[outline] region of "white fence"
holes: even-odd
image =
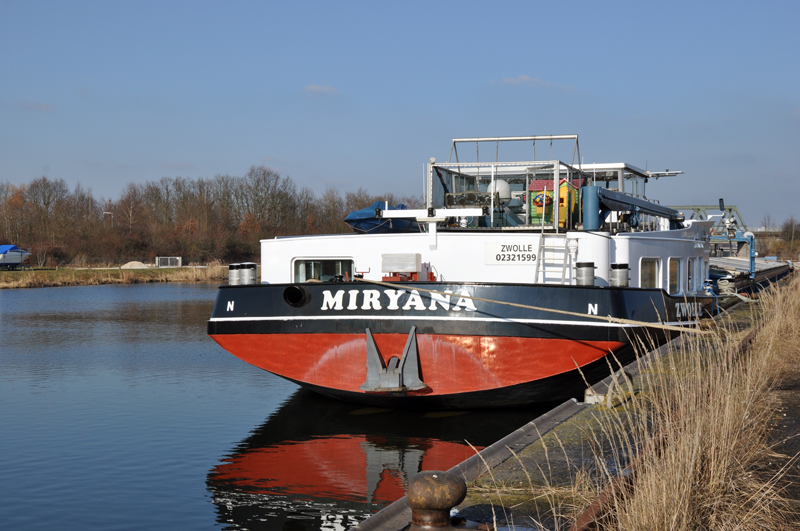
[[[156,267],[182,267],[182,257],[156,257],[155,262]]]

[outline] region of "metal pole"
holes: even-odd
[[[493,227],[494,211],[495,205],[494,200],[496,192],[496,187],[494,187],[495,177],[495,166],[491,166],[491,175],[490,188],[492,189],[492,193],[490,195],[491,206],[490,227]]]
[[[553,221],[555,233],[559,233],[559,216],[560,210],[559,205],[560,185],[559,187],[560,175],[560,161],[552,161],[554,169],[554,178],[553,201]]]
[[[567,174],[568,180],[568,184],[566,188],[566,196],[565,205],[566,209],[565,216],[565,231],[569,231],[572,227],[572,203],[571,199],[573,178],[572,177],[572,166],[569,166]],[[562,282],[563,284],[563,277]]]

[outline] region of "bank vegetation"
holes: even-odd
[[[603,422],[603,436],[617,449],[610,463],[624,464],[631,476],[629,481],[614,481],[620,472],[605,459],[598,462],[606,487],[608,513],[600,520],[602,529],[736,530],[791,529],[795,518],[791,504],[784,496],[784,475],[793,462],[792,457],[775,454],[771,433],[777,422],[779,405],[772,392],[787,377],[800,357],[800,283],[796,277],[790,285],[767,291],[750,313],[753,336],[745,343],[734,322],[724,320],[715,334],[694,336],[668,355],[656,361],[642,375],[641,386],[645,391],[637,394],[633,388],[628,389],[631,400],[623,402],[618,411]]]
[[[373,196],[361,189],[343,194],[329,188],[318,195],[312,189],[297,186],[291,179],[263,166],[254,166],[243,176],[218,175],[208,179],[164,178],[142,184],[129,183],[117,199],[95,198],[91,191],[79,185],[71,190],[63,180],[41,177],[24,184],[0,183],[0,244],[14,244],[31,252],[30,259],[34,267],[82,267],[117,266],[132,261],[151,263],[156,256],[181,256],[184,264],[214,262],[229,263],[259,258],[259,239],[290,235],[349,232],[350,228],[342,221],[350,211],[360,209],[380,199],[413,207],[421,206],[421,198],[397,197],[392,194]]]
[[[0,271],[0,289],[77,286],[113,284],[128,284],[162,282],[216,282],[223,283],[227,278],[227,267],[219,265],[211,265],[204,267],[163,268],[132,269],[112,268],[93,269],[83,268],[35,269],[16,271]]]
[[[790,282],[762,293],[758,301],[720,320],[710,333],[687,335],[662,357],[642,357],[643,369],[632,381],[620,376],[611,407],[599,404],[582,430],[583,459],[577,459],[567,451],[555,431],[544,463],[518,460],[527,470],[528,486],[480,485],[501,507],[496,513],[502,521],[515,512],[512,525],[549,529],[646,530],[794,530],[800,518],[797,486],[798,456],[781,454],[776,448],[788,435],[776,436],[785,416],[776,389],[800,378],[800,278],[794,277]],[[563,479],[553,482],[552,471],[566,461],[569,470]],[[594,503],[591,517],[584,511]],[[643,343],[642,352],[651,350]],[[520,506],[530,507],[521,513]]]
[[[381,200],[394,205],[402,203],[412,208],[422,207],[422,197],[398,197],[391,193],[372,195],[362,189],[342,194],[332,187],[320,192],[296,185],[292,179],[264,166],[252,166],[244,176],[219,175],[209,178],[166,177],[141,184],[129,183],[116,198],[97,198],[79,184],[71,190],[63,179],[42,177],[20,184],[0,183],[0,244],[14,244],[31,252],[31,265],[38,267],[72,266],[83,267],[117,266],[133,260],[151,264],[156,256],[182,256],[184,264],[219,261],[226,263],[258,259],[258,240],[277,236],[345,233],[351,230],[342,220],[348,213]],[[793,216],[779,224],[767,213],[761,223],[769,236],[756,239],[759,255],[795,260],[800,252],[800,223]]]

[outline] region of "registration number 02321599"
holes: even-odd
[[[536,251],[536,246],[532,243],[527,243],[511,242],[507,243],[491,242],[485,242],[485,265],[506,265],[527,264],[533,263],[537,260]]]

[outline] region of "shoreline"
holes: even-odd
[[[799,279],[791,279],[766,294],[757,306],[739,305],[716,322],[715,333],[706,340],[684,335],[643,356],[624,369],[626,382],[617,384],[610,404],[604,401],[614,377],[609,377],[591,388],[603,401],[595,405],[569,400],[448,471],[462,476],[468,484],[467,497],[454,509],[462,520],[489,527],[505,527],[518,530],[565,529],[596,503],[608,511],[605,524],[654,516],[640,507],[661,507],[666,518],[675,513],[670,500],[680,500],[682,519],[698,523],[704,516],[698,514],[709,500],[721,502],[719,516],[740,517],[771,513],[775,522],[795,521],[800,513],[800,489],[796,484],[800,446],[797,436],[800,381],[800,357],[797,342],[800,328],[792,324],[800,304],[793,303],[800,288]],[[412,518],[406,496],[353,528],[357,531],[393,531],[404,528]],[[747,490],[758,503],[732,503],[741,500],[724,490],[714,491],[717,485],[736,484],[739,493]],[[726,481],[711,481],[702,471],[723,470]],[[653,416],[655,399],[662,411],[681,411],[680,415]],[[694,456],[697,467],[682,466],[693,462],[685,456]],[[720,432],[714,426],[728,426],[730,431]],[[746,410],[736,404],[756,404]],[[748,445],[736,445],[736,440],[748,440]],[[744,424],[735,421],[744,417],[751,420]]]
[[[214,266],[199,268],[187,267],[173,268],[124,269],[120,268],[96,269],[71,268],[51,269],[38,269],[23,271],[0,271],[0,289],[56,287],[146,283],[163,282],[206,282],[217,281],[224,282],[227,277],[227,266]]]
[[[574,529],[587,529],[590,506],[613,528],[621,522],[640,521],[631,528],[659,527],[655,513],[668,520],[676,507],[682,507],[681,519],[696,524],[703,520],[702,508],[713,499],[720,508],[717,517],[754,518],[762,511],[773,515],[774,523],[798,519],[797,457],[797,400],[791,391],[800,388],[800,368],[796,338],[799,329],[791,324],[798,306],[788,301],[800,288],[796,277],[767,293],[757,307],[742,304],[716,321],[714,339],[702,340],[685,334],[641,359],[646,363],[625,368],[630,383],[623,384],[610,409],[606,404],[582,405],[551,430],[536,428],[536,442],[511,450],[514,455],[497,465],[483,463],[482,474],[470,483],[471,491],[459,508],[460,515],[476,522],[500,522],[518,528],[556,528],[566,522],[575,524]],[[733,485],[759,503],[746,503],[726,489],[714,490],[720,484]],[[650,412],[645,423],[638,422],[636,410],[642,406]],[[681,414],[654,415],[651,400],[665,410]],[[609,378],[593,388],[604,396],[610,383]],[[707,470],[718,470],[720,475],[708,477]],[[736,445],[736,440],[748,440],[748,445]]]

